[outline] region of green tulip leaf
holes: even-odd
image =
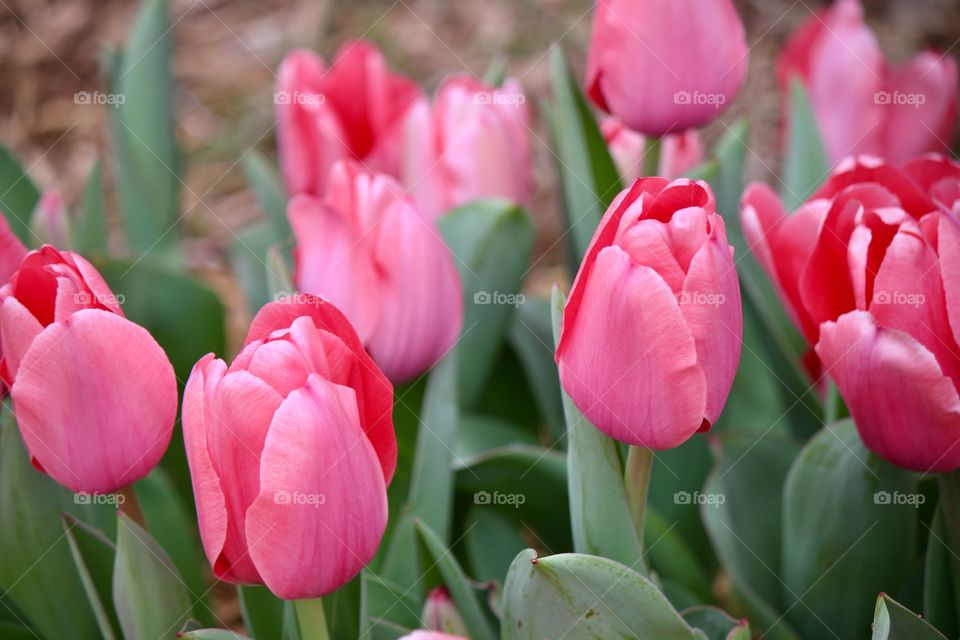
[[[248,181],[266,215],[276,241],[284,244],[291,241],[292,231],[286,213],[287,196],[284,188],[282,176],[276,166],[265,158],[262,154],[254,150],[249,152],[244,155],[241,162]]]
[[[723,611],[714,607],[704,606],[697,606],[686,609],[681,612],[684,619],[688,624],[704,633],[709,640],[751,640],[750,624],[745,620],[735,620]]]
[[[361,574],[361,596],[360,637],[372,640],[393,640],[407,634],[410,630],[418,627],[420,623],[420,605],[411,594],[411,589],[401,587],[375,574],[366,568]]]
[[[870,640],[946,640],[946,637],[916,614],[910,611],[886,595],[881,593],[877,600],[873,622],[873,632]]]
[[[959,599],[954,585],[954,576],[960,577],[960,561],[953,555],[946,542],[948,538],[942,512],[942,507],[938,507],[930,527],[925,560],[923,606],[925,618],[949,637],[960,637],[960,610],[957,606]]]
[[[800,78],[795,76],[790,80],[789,111],[790,111],[783,171],[783,185],[782,194],[787,211],[792,211],[810,197],[829,174],[830,168],[825,147],[822,140],[809,96]]]
[[[101,165],[97,161],[89,175],[81,199],[77,216],[70,226],[72,249],[84,255],[105,253],[107,248],[107,224],[102,182],[102,172]]]
[[[257,640],[283,640],[284,610],[284,601],[272,594],[267,588],[259,586],[239,586],[238,592],[243,619],[247,631]]]
[[[0,146],[0,209],[6,218],[12,232],[27,246],[33,246],[37,245],[37,239],[29,227],[33,213],[40,197],[40,191],[31,180],[21,165],[6,147]]]
[[[553,358],[554,354],[551,310],[549,301],[536,298],[527,298],[518,308],[508,333],[508,341],[521,362],[541,416],[550,428],[555,441],[565,447],[564,438],[566,430],[558,371]]]
[[[177,636],[181,640],[251,640],[248,637],[231,631],[220,629],[201,629],[181,633]]]
[[[105,640],[115,640],[122,637],[112,598],[112,572],[115,559],[115,545],[101,532],[68,515],[62,517],[66,537],[79,575],[96,618],[100,632]]]

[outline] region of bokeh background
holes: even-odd
[[[246,323],[241,295],[231,276],[225,250],[237,232],[264,216],[247,185],[238,160],[253,147],[275,156],[272,98],[273,75],[284,53],[295,47],[313,47],[329,58],[343,40],[363,36],[376,42],[395,67],[433,90],[447,74],[465,72],[482,75],[496,56],[503,56],[510,74],[520,79],[534,107],[548,93],[548,46],[560,40],[576,72],[582,75],[594,3],[586,0],[173,0],[172,7],[180,141],[185,155],[182,196],[187,261],[223,294],[234,311],[231,323],[236,336]],[[139,4],[130,0],[0,0],[0,142],[12,149],[40,188],[60,190],[68,202],[75,202],[96,159],[104,158],[108,193],[112,193],[108,106],[74,104],[76,91],[106,91],[105,54],[123,44]],[[741,0],[736,2],[747,27],[751,56],[747,85],[731,108],[705,132],[708,143],[743,114],[750,120],[748,178],[776,180],[779,92],[773,69],[777,52],[794,28],[825,4],[809,0]],[[894,63],[931,45],[960,60],[960,6],[956,0],[864,0],[868,21]],[[557,243],[561,218],[548,135],[539,119],[534,128],[536,194],[531,212],[537,229],[536,268],[528,286],[546,291],[556,278],[564,246]]]

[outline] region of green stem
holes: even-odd
[[[650,480],[653,462],[653,451],[647,448],[639,446],[630,446],[627,455],[625,475],[625,487],[627,499],[639,544],[643,548],[645,514]],[[646,568],[646,561],[642,564]]]
[[[940,500],[939,505],[943,517],[946,533],[946,543],[951,553],[950,572],[953,588],[953,592],[956,610],[960,616],[960,562],[954,559],[960,556],[960,469],[952,472],[939,475]]]
[[[659,169],[661,145],[661,138],[657,137],[649,136],[645,138],[645,145],[643,159],[643,177],[659,176]]]
[[[322,598],[304,599],[293,601],[299,628],[301,640],[329,640],[330,636],[328,631]]]

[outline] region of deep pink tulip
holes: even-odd
[[[301,195],[290,199],[287,212],[297,241],[295,282],[299,291],[323,296],[339,307],[351,321],[376,362],[394,382],[404,381],[427,370],[454,344],[463,322],[463,302],[459,276],[451,253],[440,236],[434,221],[406,194],[400,184],[388,176],[370,173],[354,162],[340,162],[332,169],[326,194],[322,199]]]
[[[925,472],[951,470],[960,467],[960,398],[956,387],[960,381],[960,245],[960,164],[934,155],[917,158],[900,169],[874,158],[847,159],[810,201],[788,216],[776,195],[765,185],[750,185],[743,198],[742,221],[747,240],[821,360],[824,372],[833,378],[849,408],[866,446],[897,465]]]
[[[277,114],[280,161],[289,195],[304,193],[322,196],[329,170],[337,160],[345,158],[360,160],[374,169],[394,175],[398,174],[403,153],[401,146],[401,123],[408,109],[421,94],[419,87],[406,77],[392,73],[381,53],[370,42],[354,41],[342,46],[331,66],[327,68],[322,58],[309,51],[300,50],[290,53],[281,64],[274,100]]]
[[[564,311],[562,331],[556,354],[562,386],[583,414],[599,429],[621,442],[657,449],[676,447],[700,429],[709,428],[719,416],[730,389],[740,356],[742,325],[739,285],[723,220],[715,211],[714,196],[706,183],[680,179],[670,182],[659,177],[638,180],[618,196],[603,218],[579,270]]]
[[[628,184],[641,177],[643,172],[646,137],[626,127],[618,118],[611,116],[601,120],[601,131],[608,145],[609,150],[622,179]],[[671,180],[680,177],[700,164],[704,157],[704,148],[699,135],[695,128],[681,133],[667,135],[661,141],[658,175]]]
[[[531,134],[530,110],[521,86],[514,80],[508,79],[501,88],[495,88],[469,76],[455,76],[445,81],[438,91],[432,106],[422,98],[408,112],[405,128],[405,159],[401,179],[429,214],[435,217],[472,200],[489,197],[503,197],[522,205],[529,204],[532,188]]]
[[[6,283],[16,271],[27,253],[27,249],[22,242],[13,232],[10,228],[5,216],[0,213],[0,284]]]
[[[701,126],[713,120],[727,108],[739,91],[745,77],[748,60],[748,51],[743,24],[730,0],[597,0],[587,64],[587,93],[599,107],[618,117],[632,129],[648,135],[659,136]]]
[[[254,318],[242,351],[229,366],[210,353],[196,364],[184,392],[183,428],[204,549],[217,577],[230,582],[263,584],[282,599],[324,596],[350,580],[374,557],[388,519],[386,490],[396,466],[397,449],[392,422],[392,385],[371,360],[345,316],[325,300],[302,294],[267,304]]]
[[[177,412],[176,376],[164,351],[146,330],[125,318],[118,301],[94,267],[82,257],[47,245],[28,254],[8,283],[0,291],[0,334],[3,348],[0,375],[10,391],[22,438],[35,466],[74,491],[101,493],[116,491],[145,476],[159,461],[169,444]]]
[[[948,145],[954,125],[958,84],[957,65],[950,57],[930,51],[921,54],[894,68],[890,67],[873,33],[864,22],[862,8],[858,0],[837,0],[830,8],[810,17],[797,31],[786,46],[778,62],[778,74],[785,90],[791,77],[798,76],[806,86],[830,161],[834,164],[847,155],[874,154],[893,162],[901,162],[923,152],[942,150]]]

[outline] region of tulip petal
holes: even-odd
[[[947,313],[954,340],[960,343],[960,223],[948,214],[939,214],[937,228],[938,232],[937,247]]]
[[[922,472],[944,472],[960,467],[960,398],[954,385],[942,372],[935,357],[917,341],[903,332],[878,326],[871,314],[863,311],[853,311],[823,325],[816,351],[847,403],[861,436],[868,447],[895,464]]]
[[[171,364],[162,349],[145,329],[115,314],[99,310],[82,310],[62,321],[50,325],[39,334],[23,357],[11,392],[22,435],[29,451],[50,476],[75,491],[110,492],[126,486],[146,475],[157,463],[168,445],[176,416],[177,398],[176,381]]]
[[[16,235],[11,230],[5,216],[0,215],[0,284],[6,283],[16,271],[24,257],[27,255],[27,249]]]
[[[311,318],[317,328],[322,329],[340,338],[356,360],[351,372],[351,379],[345,382],[355,389],[362,400],[359,408],[361,422],[381,462],[385,479],[389,483],[396,467],[397,447],[392,418],[393,404],[393,386],[365,350],[352,326],[344,315],[333,305],[320,298],[303,294],[266,304],[256,315],[249,328],[245,344],[268,337],[273,331],[290,327],[298,317],[305,316]]]
[[[936,210],[936,205],[927,193],[908,175],[898,168],[874,158],[866,157],[849,158],[837,167],[836,171],[817,191],[813,198],[831,199],[850,187],[864,183],[872,183],[879,186],[896,197],[896,201],[889,206],[899,206],[918,219],[927,213]]]
[[[8,386],[12,386],[23,357],[34,340],[44,328],[31,313],[14,296],[6,296],[0,303],[0,342],[3,346],[3,380]]]
[[[660,449],[675,447],[690,437],[703,424],[707,391],[703,369],[698,364],[694,339],[669,286],[649,267],[632,264],[628,254],[615,245],[600,251],[590,278],[575,285],[584,288],[579,309],[573,314],[568,306],[564,313],[563,337],[557,353],[563,387],[586,417],[597,427],[619,441]]]
[[[351,579],[373,558],[385,528],[387,516],[386,488],[376,454],[361,428],[354,391],[312,375],[305,388],[293,391],[283,403],[273,419],[263,451],[260,475],[261,492],[247,512],[246,536],[250,543],[250,553],[264,582],[275,594],[285,599],[307,598],[325,595]]]

